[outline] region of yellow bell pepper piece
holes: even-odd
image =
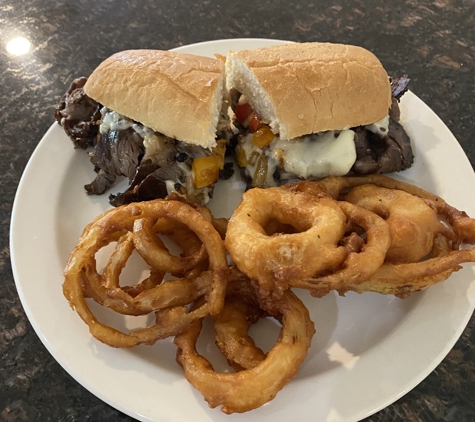
[[[252,142],[257,146],[262,149],[265,146],[269,144],[273,140],[275,136],[269,126],[263,126],[254,133],[252,138]]]
[[[205,157],[200,157],[195,159],[192,164],[192,168],[194,175],[194,188],[199,189],[208,186],[214,183],[218,180],[219,172],[219,161],[217,156],[213,155]]]

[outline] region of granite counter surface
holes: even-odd
[[[371,50],[379,57],[390,74],[408,73],[413,79],[411,89],[437,113],[455,135],[473,165],[475,161],[475,144],[473,136],[475,129],[475,2],[468,0],[433,0],[379,2],[375,0],[333,1],[244,0],[239,2],[215,1],[108,1],[94,2],[89,0],[65,1],[32,0],[21,2],[0,0],[0,286],[0,419],[6,421],[114,421],[131,419],[102,402],[74,381],[51,357],[28,322],[17,294],[11,270],[9,244],[9,226],[14,196],[25,165],[42,136],[53,121],[54,106],[72,79],[80,75],[87,75],[104,59],[116,51],[137,48],[168,49],[186,44],[216,39],[241,38],[272,38],[299,41],[329,41],[361,45]],[[440,365],[420,385],[393,404],[366,420],[373,422],[392,421],[475,421],[475,318],[473,316],[460,339]],[[6,51],[7,42],[18,35],[31,41],[31,52],[15,57]]]

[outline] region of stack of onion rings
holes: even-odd
[[[208,209],[186,203],[178,197],[126,205],[104,213],[86,227],[67,264],[63,291],[70,304],[86,323],[95,338],[113,347],[132,347],[142,343],[152,344],[161,339],[172,336],[177,347],[177,360],[189,382],[202,393],[211,408],[219,406],[224,413],[246,412],[267,403],[295,376],[309,349],[315,328],[308,311],[290,289],[303,287],[319,298],[334,290],[343,295],[348,291],[394,294],[402,298],[446,279],[465,262],[475,262],[475,249],[462,248],[462,244],[475,244],[475,221],[440,198],[415,186],[383,176],[330,177],[317,182],[304,181],[264,190],[256,188],[245,193],[242,201],[229,221],[214,218]],[[146,328],[124,333],[98,321],[88,307],[86,297],[123,315],[155,315],[155,323]],[[195,349],[204,317],[212,318],[217,346],[235,372],[217,373],[209,361]],[[258,348],[248,333],[250,326],[266,316],[276,318],[282,325],[279,339],[267,354]],[[135,285],[122,287],[118,278],[135,250],[150,267],[150,276]],[[101,274],[97,271],[95,257],[97,251],[111,243],[117,244]],[[183,250],[180,256],[172,255],[158,235],[168,237]],[[226,248],[236,266],[228,267]],[[178,278],[164,282],[167,273]]]
[[[229,223],[225,243],[235,263],[257,286],[260,297],[267,309],[271,310],[286,290],[292,287],[306,287],[317,295],[322,295],[322,291],[339,290],[349,280],[358,283],[364,281],[382,265],[391,242],[388,225],[382,218],[367,210],[349,203],[337,201],[318,189],[321,194],[314,195],[313,187],[320,188],[310,182],[302,182],[309,187],[308,191],[295,184],[278,188],[262,189],[253,189],[243,194],[243,200],[234,213]],[[366,232],[366,240],[360,250],[356,250],[345,240],[356,226],[362,229]],[[291,233],[275,233],[270,237],[264,227],[273,220],[292,225],[296,230]],[[328,283],[319,282],[314,290],[311,285],[311,279],[330,272],[334,278]],[[353,231],[353,237],[357,236]]]
[[[158,340],[180,333],[194,321],[208,314],[217,315],[223,307],[228,274],[228,266],[224,246],[220,235],[213,226],[208,213],[199,207],[195,208],[179,200],[157,200],[133,204],[111,210],[100,216],[86,227],[66,266],[63,292],[70,304],[89,327],[91,334],[99,340],[113,347],[132,347],[141,343],[152,344]],[[126,334],[98,321],[87,305],[85,297],[90,297],[102,305],[126,315],[143,315],[155,312],[157,321],[152,326]],[[134,248],[152,268],[150,277],[135,286],[123,288],[119,285],[119,275]],[[186,232],[186,242],[182,244],[184,251],[183,256],[177,257],[170,254],[157,234],[168,234],[178,240],[177,231]],[[97,271],[95,259],[96,251],[115,241],[117,246],[101,276]],[[206,301],[201,307],[190,312],[180,312],[188,305],[201,296],[206,296]],[[166,272],[171,272],[184,278],[162,282]]]
[[[243,200],[235,212],[228,226],[226,237],[226,246],[233,260],[246,275],[256,282],[260,298],[267,299],[269,309],[280,300],[284,291],[288,290],[293,280],[305,279],[323,271],[339,266],[349,254],[346,248],[337,244],[345,232],[345,214],[332,198],[317,199],[305,193],[295,193],[277,188],[264,189],[253,189],[243,194]],[[268,222],[273,219],[296,228],[296,233],[269,236],[264,228]]]
[[[315,330],[307,309],[299,299],[289,290],[285,292],[276,312],[275,317],[283,323],[278,341],[267,354],[264,354],[247,334],[248,327],[261,317],[266,315],[259,306],[259,301],[248,280],[242,276],[231,280],[223,311],[214,320],[218,346],[237,373],[219,373],[215,371],[209,361],[196,351],[196,342],[201,330],[201,320],[194,321],[188,329],[174,338],[178,348],[177,361],[183,368],[186,378],[201,393],[212,408],[222,405],[221,409],[225,414],[245,412],[261,406],[274,398],[287,382],[295,376],[308,351]]]
[[[330,177],[318,182],[319,188],[335,198],[342,199],[366,208],[386,219],[391,233],[391,247],[388,251],[383,265],[362,283],[352,283],[350,279],[343,287],[337,290],[342,294],[350,290],[361,293],[367,291],[389,294],[404,298],[416,291],[420,291],[448,278],[453,272],[461,269],[460,263],[475,261],[475,249],[460,249],[460,244],[475,244],[475,220],[449,205],[441,198],[411,184],[380,175],[371,175],[360,177]],[[328,281],[320,279],[315,281]]]
[[[285,293],[275,315],[282,323],[281,336],[269,354],[264,354],[247,334],[250,325],[270,315],[260,308],[259,300],[247,277],[235,268],[229,269],[221,236],[213,225],[223,228],[223,222],[215,220],[209,212],[202,207],[189,205],[179,200],[156,200],[123,206],[104,213],[87,226],[69,259],[65,272],[63,291],[70,304],[87,324],[92,335],[100,341],[113,347],[132,347],[142,343],[150,345],[161,339],[174,335],[178,349],[177,359],[191,383],[201,392],[212,407],[220,405],[225,413],[242,412],[258,407],[275,397],[279,390],[296,374],[308,351],[314,331],[314,326],[305,307],[298,298],[289,291]],[[199,333],[202,319],[207,316],[213,317],[216,325],[216,343],[237,373],[217,374],[207,360],[197,354],[194,344]],[[156,324],[127,334],[99,322],[89,309],[85,298],[91,298],[100,304],[124,315],[144,315],[155,312]],[[134,286],[120,286],[119,277],[134,249],[151,268],[150,276]],[[95,255],[97,251],[112,242],[117,243],[101,275],[96,268]],[[158,234],[167,235],[183,248],[182,256],[171,256]],[[166,273],[171,273],[182,278],[163,282]],[[252,393],[247,389],[253,385]]]
[[[314,296],[321,297],[334,290],[342,294],[350,290],[358,292],[370,291],[406,297],[415,291],[419,291],[445,279],[461,268],[460,263],[475,261],[475,249],[459,249],[462,243],[475,244],[475,220],[447,204],[443,199],[416,186],[384,176],[372,175],[360,177],[329,177],[317,182],[304,181],[266,190],[254,189],[243,196],[243,201],[233,215],[229,223],[226,239],[226,246],[237,266],[257,284],[261,287],[259,293],[273,299],[267,292],[277,291],[281,294],[288,288],[294,287],[308,289]],[[284,260],[273,254],[260,253],[260,260],[250,260],[250,247],[242,241],[247,237],[258,243],[254,248],[264,251],[281,244],[297,245],[304,244],[311,248],[300,254],[311,254],[317,262],[321,257],[319,250],[337,250],[349,238],[356,247],[345,248],[348,253],[337,264],[324,266],[315,271],[315,267],[298,260]],[[319,209],[326,212],[319,204],[331,200],[341,208],[346,217],[343,238],[341,222],[334,226],[334,237],[317,238],[304,227],[299,227],[299,213],[294,211],[294,203],[305,204],[314,212]],[[279,219],[278,214],[285,215],[290,212],[294,212],[292,223],[296,230],[280,235],[274,229],[270,237],[264,229],[272,217],[285,225],[289,223],[289,219]],[[307,278],[302,270],[294,277],[286,275],[289,269],[305,265],[313,274]],[[286,198],[283,202],[273,200],[276,196]],[[258,203],[273,209],[262,210]],[[306,238],[303,242],[296,236]],[[326,218],[322,214],[319,221]],[[253,208],[260,211],[252,213]],[[313,197],[313,203],[307,196]],[[278,275],[274,269],[279,268]]]

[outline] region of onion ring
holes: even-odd
[[[142,257],[147,264],[154,268],[158,268],[168,273],[181,273],[192,268],[202,261],[207,258],[206,250],[203,244],[199,253],[190,256],[178,257],[171,255],[156,235],[153,229],[153,220],[145,218],[135,220],[133,230],[133,242],[137,251]]]
[[[101,285],[103,285],[105,289],[121,289],[127,292],[130,296],[135,297],[143,291],[151,288],[161,283],[166,272],[164,271],[152,269],[150,276],[141,282],[134,286],[128,286],[120,287],[119,276],[126,264],[134,249],[133,237],[132,233],[128,233],[119,239],[115,250],[111,256],[102,274],[102,280]]]
[[[328,195],[336,199],[341,197],[382,215],[386,214],[391,233],[392,244],[384,263],[376,272],[360,283],[354,283],[350,278],[341,284],[337,289],[341,295],[350,290],[358,292],[371,291],[386,294],[394,294],[399,297],[408,297],[412,292],[422,290],[449,277],[455,271],[459,271],[461,263],[475,261],[475,250],[459,249],[461,243],[475,244],[475,221],[464,212],[451,207],[443,199],[416,186],[381,175],[369,175],[358,177],[329,177],[318,182],[299,182],[290,189],[311,193],[319,197]],[[454,230],[449,229],[439,221],[438,216],[444,217]],[[327,292],[321,284],[322,291],[315,290],[311,293],[319,296]],[[308,286],[308,281],[301,281],[299,287]],[[420,261],[430,253],[432,258]],[[405,225],[410,228],[404,231],[400,228]],[[351,189],[349,193],[341,194],[346,189]]]
[[[422,199],[399,189],[388,189],[369,184],[364,184],[354,188],[345,196],[345,200],[362,207],[384,217],[389,226],[391,238],[391,246],[387,252],[385,262],[394,264],[403,263],[417,262],[427,256],[432,249],[435,236],[440,233],[450,239],[455,237],[453,231],[444,226],[437,217],[437,212]]]
[[[82,235],[78,244],[70,256],[65,271],[65,280],[63,284],[63,292],[70,304],[89,327],[91,334],[99,340],[114,347],[132,347],[141,343],[152,344],[159,339],[174,335],[186,329],[192,321],[203,317],[209,313],[216,315],[222,309],[228,274],[228,267],[223,243],[220,236],[209,222],[197,211],[184,202],[157,200],[148,202],[132,204],[109,211],[100,216],[87,226]],[[155,324],[149,327],[126,334],[99,322],[88,308],[85,298],[95,289],[96,293],[101,285],[100,277],[97,273],[94,256],[97,251],[112,241],[120,239],[125,233],[132,232],[135,220],[143,218],[153,219],[166,218],[187,225],[198,237],[208,252],[210,269],[212,273],[212,280],[206,293],[207,302],[198,309],[172,320],[172,324],[167,325]],[[90,280],[92,288],[83,290],[83,286]]]
[[[350,227],[356,226],[364,228],[366,233],[366,241],[362,247],[361,251],[350,252],[348,256],[342,264],[340,269],[327,276],[317,277],[300,280],[292,280],[291,286],[309,290],[311,294],[317,297],[321,297],[327,294],[332,290],[341,290],[347,284],[357,285],[367,279],[375,273],[383,263],[387,252],[391,244],[391,238],[388,224],[380,217],[372,212],[360,207],[347,202],[339,202],[338,204],[341,208],[347,217]]]
[[[404,191],[418,197],[441,203],[446,203],[443,199],[436,195],[430,193],[416,186],[409,183],[400,181],[383,175],[367,175],[365,176],[346,177],[331,176],[316,182],[319,186],[318,189],[322,190],[335,199],[337,199],[343,190],[366,184],[373,184],[380,187],[384,187],[390,189],[395,189]]]
[[[269,309],[282,295],[283,291],[287,290],[293,280],[307,279],[325,270],[336,267],[341,264],[348,254],[347,249],[337,245],[344,233],[346,216],[332,198],[318,199],[306,193],[290,191],[278,188],[260,189],[255,188],[243,194],[243,200],[234,213],[229,222],[225,243],[232,259],[241,271],[253,280],[257,280],[260,299],[269,298]],[[294,226],[298,233],[269,236],[264,228],[271,219],[275,219],[282,223]]]
[[[312,195],[318,200],[333,198],[342,207],[347,207],[346,216],[355,215],[356,209],[366,209],[368,220],[365,225],[360,224],[366,231],[373,230],[373,234],[367,237],[367,243],[359,250],[350,251],[348,256],[339,267],[330,268],[330,274],[319,274],[309,277],[300,277],[290,278],[287,282],[279,281],[280,286],[306,288],[314,295],[320,297],[335,289],[342,295],[349,290],[361,292],[367,290],[394,294],[404,297],[415,291],[421,290],[448,277],[451,273],[460,269],[460,263],[474,261],[475,255],[469,250],[458,250],[461,243],[475,244],[475,220],[470,218],[465,212],[457,210],[446,203],[443,199],[416,186],[380,175],[370,175],[358,177],[329,177],[317,182],[301,181],[278,188],[292,193],[297,197],[302,193]],[[390,245],[388,249],[388,235],[385,229],[375,232],[375,222],[370,222],[370,214],[383,216],[389,228]],[[240,268],[255,281],[261,282],[258,276],[252,273],[240,262],[236,261]],[[372,260],[366,252],[370,240],[374,245],[373,252],[376,259]],[[270,223],[270,233],[274,233],[283,228]],[[350,212],[349,205],[344,200],[359,206]],[[442,216],[453,227],[448,227],[439,220]],[[235,242],[233,238],[226,241],[226,247]],[[356,233],[351,233],[353,240],[357,239]],[[251,255],[247,261],[252,262]],[[239,249],[239,243],[234,248]],[[350,189],[349,193],[344,191]]]
[[[414,292],[423,290],[441,281],[446,280],[452,273],[461,269],[460,263],[475,262],[475,250],[470,250],[464,249],[459,251],[452,251],[448,255],[441,257],[435,257],[422,262],[399,264],[383,264],[375,274],[360,284],[354,284],[348,283],[338,293],[343,294],[347,291],[351,290],[359,293],[366,292],[375,292],[383,294],[393,294],[401,298],[407,297]]]
[[[266,357],[265,353],[258,347],[255,344],[254,340],[248,335],[248,331],[251,325],[256,323],[259,319],[268,316],[267,312],[263,311],[259,305],[255,292],[250,283],[247,277],[234,267],[232,267],[225,303],[222,311],[218,315],[214,317],[214,327],[216,342],[217,346],[228,361],[228,364],[237,371],[253,368],[262,362]]]
[[[188,304],[205,293],[211,284],[211,278],[208,272],[207,277],[198,277],[203,268],[182,280],[173,280],[160,285],[166,272],[152,268],[150,276],[135,286],[120,287],[119,282],[119,276],[134,248],[133,233],[128,233],[119,239],[115,250],[112,254],[101,276],[97,272],[94,265],[85,265],[85,272],[86,276],[81,279],[86,298],[90,297],[100,304],[110,308],[116,312],[126,315],[144,315],[167,306],[178,306]],[[198,239],[199,247],[190,240],[190,234],[194,234],[184,226],[179,228],[176,222],[161,220],[167,224],[155,225],[155,229],[159,229],[166,233],[173,232],[174,239],[181,242],[186,249],[185,254],[192,253],[201,248],[201,243]],[[181,236],[186,235],[183,239],[176,235],[179,229]],[[156,241],[165,247],[158,237]],[[173,225],[177,227],[173,231]]]
[[[467,215],[464,211],[460,211],[444,202],[437,202],[436,204],[439,214],[443,215],[452,226],[457,238],[456,244],[455,242],[453,247],[458,247],[462,243],[471,244],[471,245],[475,244],[475,220]]]
[[[295,376],[300,365],[306,357],[314,331],[314,326],[309,317],[308,311],[299,299],[290,291],[285,291],[279,305],[278,311],[282,316],[282,328],[278,341],[268,353],[265,359],[252,368],[235,373],[219,373],[215,372],[210,362],[196,351],[196,342],[201,331],[202,321],[198,320],[192,323],[187,330],[175,337],[174,341],[178,348],[177,355],[177,361],[182,367],[186,377],[193,387],[202,393],[209,406],[213,408],[221,405],[222,412],[229,414],[237,412],[242,413],[261,406],[274,398],[287,382]]]

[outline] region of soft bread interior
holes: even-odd
[[[221,111],[223,106],[223,102],[227,94],[225,79],[225,71],[223,65],[222,70],[221,78],[214,93],[214,96],[209,106],[210,108],[211,119],[208,127],[207,136],[208,141],[206,148],[212,148],[216,146],[216,133]]]
[[[225,90],[224,64],[216,59],[167,51],[151,50],[130,50],[114,54],[99,65],[90,76],[84,88],[86,94],[103,105],[119,113],[169,137],[207,148],[216,146],[215,136]]]
[[[360,47],[340,44],[320,43],[295,43],[228,53],[226,64],[228,89],[235,88],[245,95],[253,108],[265,120],[269,121],[274,132],[280,132],[281,139],[291,139],[308,134],[331,130],[339,130],[357,126],[371,124],[380,120],[387,115],[391,102],[391,90],[388,76],[380,62],[371,52]]]
[[[274,133],[280,133],[283,138],[287,136],[285,125],[281,125],[280,121],[277,117],[274,105],[271,98],[263,88],[255,75],[242,59],[230,52],[226,62],[226,67],[227,89],[235,88],[244,95],[252,106],[264,120],[268,122]]]

